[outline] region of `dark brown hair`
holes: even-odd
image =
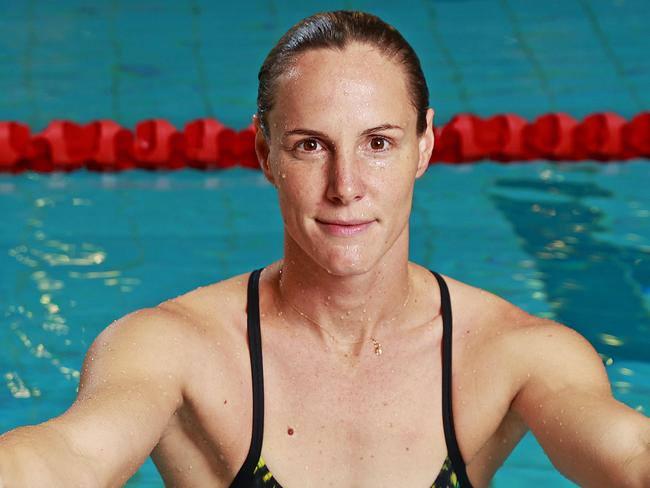
[[[426,130],[426,114],[429,104],[429,93],[419,60],[414,50],[397,30],[376,16],[367,13],[354,11],[335,11],[315,14],[302,20],[285,33],[267,56],[258,74],[259,82],[257,104],[257,112],[264,135],[269,138],[269,130],[266,117],[273,106],[276,80],[291,67],[299,54],[312,49],[324,48],[343,50],[349,43],[358,42],[373,46],[390,59],[396,59],[405,69],[411,102],[417,113],[417,134],[421,135]]]

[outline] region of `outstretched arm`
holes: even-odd
[[[650,419],[613,398],[605,369],[600,358],[588,341],[571,329],[550,321],[538,321],[518,331],[512,347],[518,342],[526,345],[513,353],[520,361],[523,383],[512,405],[523,418],[557,469],[570,479],[584,487],[650,487]]]
[[[64,414],[39,425],[20,428],[0,436],[0,487],[10,488],[36,486],[60,487],[81,486],[105,487],[122,486],[146,459],[157,443],[169,420],[182,401],[183,362],[173,346],[172,338],[182,337],[180,324],[173,314],[157,309],[146,309],[131,314],[116,322],[102,332],[90,347],[84,362],[77,400]]]

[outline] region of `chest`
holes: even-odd
[[[447,454],[442,417],[442,378],[440,336],[433,325],[429,332],[401,343],[384,343],[382,356],[359,362],[343,357],[333,362],[312,349],[271,334],[264,336],[264,430],[262,454],[273,475],[284,486],[302,486],[309,480],[319,487],[326,478],[337,486],[431,486]],[[205,357],[204,369],[192,387],[187,409],[170,430],[177,432],[174,445],[181,446],[178,437],[183,436],[187,445],[177,456],[208,455],[221,462],[224,480],[235,475],[248,452],[252,422],[251,373],[247,350],[232,355],[227,362]],[[452,384],[452,402],[454,425],[462,453],[468,464],[497,431],[509,407],[508,380],[500,366],[489,362],[490,348],[478,348],[459,337],[455,339]],[[188,445],[210,445],[193,454]]]
[[[337,486],[426,486],[431,484],[446,455],[440,400],[440,371],[435,366],[441,357],[434,351],[423,361],[415,360],[407,361],[391,347],[385,346],[381,357],[369,356],[370,361],[351,367],[307,358],[309,353],[286,354],[275,358],[269,357],[265,386],[266,408],[264,440],[262,453],[270,470],[283,486],[296,486],[296,480],[319,486],[319,481],[328,480]]]

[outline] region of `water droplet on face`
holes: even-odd
[[[371,161],[370,164],[371,167],[379,169],[383,169],[387,167],[387,161],[381,160],[374,160],[376,161]]]

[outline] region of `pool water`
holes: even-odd
[[[0,176],[0,236],[2,240],[0,295],[0,431],[45,420],[63,412],[74,401],[83,354],[97,334],[112,321],[133,310],[154,305],[193,288],[266,265],[281,256],[283,229],[274,190],[259,172],[237,169],[210,173],[188,170],[166,173],[134,171],[117,174],[95,174],[84,171],[68,174]],[[490,290],[534,314],[564,322],[587,337],[605,361],[616,398],[647,414],[650,410],[650,197],[647,191],[650,167],[644,160],[623,163],[519,164],[433,165],[417,183],[411,222],[411,260],[460,280]],[[534,439],[529,433],[496,475],[493,487],[574,486],[554,470]],[[150,460],[126,485],[139,488],[163,485]]]
[[[650,4],[647,0],[510,0],[402,1],[336,0],[314,3],[302,0],[251,0],[244,11],[239,4],[205,0],[59,1],[3,2],[0,17],[0,120],[17,120],[40,132],[52,119],[65,118],[82,123],[107,117],[131,128],[147,118],[162,117],[178,126],[209,115],[236,129],[246,127],[255,108],[258,68],[272,45],[294,22],[321,9],[358,9],[374,12],[399,29],[419,54],[439,126],[461,111],[487,116],[510,111],[531,119],[548,111],[565,111],[578,119],[597,111],[614,111],[628,118],[650,107],[647,29]],[[282,225],[273,190],[258,172],[239,169],[212,173],[184,170],[171,173],[146,172],[0,175],[0,432],[20,425],[37,423],[63,412],[74,399],[84,353],[96,335],[113,320],[199,286],[267,264],[282,255]],[[648,415],[650,408],[650,164],[639,160],[619,163],[436,165],[417,183],[412,220],[411,256],[414,261],[498,294],[533,313],[563,322],[584,334],[604,358],[616,398]],[[528,434],[493,480],[494,487],[575,486],[556,472],[532,437]],[[150,460],[126,485],[141,488],[163,485]]]
[[[239,3],[204,0],[114,0],[103,2],[87,0],[60,0],[53,2],[26,0],[18,2],[3,1],[0,21],[0,120],[18,120],[39,131],[52,119],[68,118],[81,123],[107,117],[129,127],[150,117],[162,117],[181,127],[188,121],[205,116],[216,117],[230,127],[247,127],[255,110],[258,70],[269,50],[292,24],[318,11],[332,9],[357,9],[372,12],[398,28],[418,53],[429,86],[437,124],[446,123],[455,113],[470,112],[485,116],[509,111],[530,119],[548,111],[564,111],[579,119],[593,112],[612,110],[628,118],[650,107],[650,72],[647,53],[650,4],[647,0],[372,0],[332,0],[313,2],[302,0],[249,0],[245,12]]]

